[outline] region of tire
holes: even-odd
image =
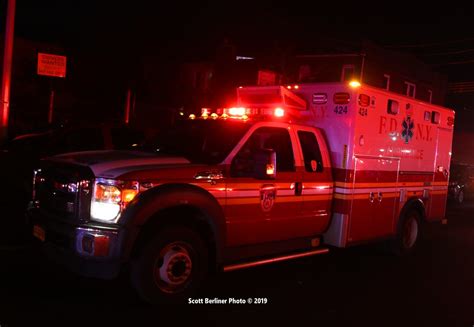
[[[131,270],[131,280],[133,286],[143,300],[152,304],[169,303],[184,303],[185,299],[195,293],[200,285],[206,278],[208,271],[208,249],[198,233],[186,227],[177,226],[163,229],[144,247],[136,260],[132,261]]]
[[[397,233],[396,238],[392,241],[391,248],[392,252],[397,255],[400,256],[406,255],[412,252],[416,247],[421,235],[421,218],[420,213],[416,210],[412,208],[407,210],[400,218],[397,229]]]

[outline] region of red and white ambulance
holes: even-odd
[[[34,235],[43,242],[47,253],[82,275],[106,278],[115,277],[124,266],[129,268],[133,284],[142,297],[152,302],[171,301],[189,296],[211,270],[229,271],[279,261],[325,253],[333,246],[342,247],[378,240],[389,240],[395,252],[402,254],[411,251],[416,244],[423,222],[444,221],[454,120],[454,111],[358,83],[328,83],[286,86],[242,87],[237,89],[237,104],[230,108],[203,109],[201,115],[191,115],[165,132],[152,147],[123,151],[96,151],[65,154],[46,159],[35,173],[33,199],[29,211]]]
[[[317,127],[324,133],[331,159],[334,187],[331,224],[324,235],[324,243],[340,247],[394,235],[403,209],[412,206],[419,208],[419,213],[428,221],[445,220],[445,215],[454,121],[454,111],[380,89],[354,82],[348,83],[306,84],[283,87],[250,87],[238,89],[238,100],[241,106],[256,107],[280,106],[283,101],[285,108],[290,108],[287,119]]]

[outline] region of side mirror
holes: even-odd
[[[254,177],[258,179],[276,179],[276,151],[269,149],[261,149],[254,155],[255,165],[254,173]]]

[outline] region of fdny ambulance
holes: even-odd
[[[192,115],[166,131],[154,142],[129,151],[96,151],[63,154],[44,160],[35,173],[33,198],[28,213],[33,226],[33,233],[43,244],[46,253],[82,275],[113,279],[124,266],[129,271],[133,285],[142,297],[151,302],[175,301],[188,297],[212,270],[230,271],[268,263],[326,253],[332,247],[344,247],[380,240],[388,240],[396,254],[406,254],[415,247],[424,223],[445,220],[445,214],[454,119],[454,111],[355,82],[237,88],[237,104],[229,108],[203,109],[200,115]]]

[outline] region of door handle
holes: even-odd
[[[224,179],[224,176],[222,171],[216,170],[212,170],[214,171],[202,171],[197,173],[194,177],[194,179],[199,180],[207,180],[210,184],[215,185],[216,184],[218,180],[220,180]]]
[[[374,201],[374,194],[375,193],[371,192],[369,194],[369,200],[372,204]]]
[[[297,196],[301,196],[302,194],[303,186],[302,182],[296,182],[295,185],[295,195]]]
[[[378,199],[379,203],[382,202],[383,196],[382,192],[378,192]]]

